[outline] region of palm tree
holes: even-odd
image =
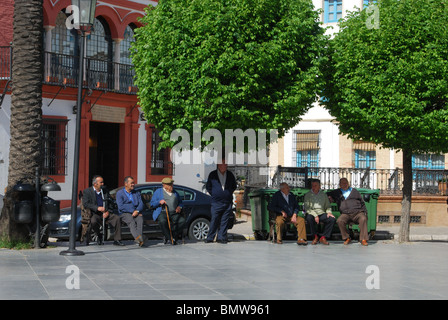
[[[42,96],[43,64],[42,54],[43,50],[43,0],[15,0],[13,23],[13,47],[12,86],[10,128],[11,137],[10,144],[8,184],[4,200],[4,205],[0,219],[0,236],[6,237],[10,240],[25,240],[30,236],[27,226],[15,223],[13,219],[13,188],[20,180],[24,183],[34,184],[35,171],[41,162]]]

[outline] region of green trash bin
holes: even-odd
[[[257,189],[249,193],[249,197],[251,210],[252,228],[256,240],[260,240],[267,239],[269,235],[270,228],[269,223],[269,216],[268,205],[274,193],[278,191],[278,189],[271,189],[266,188],[262,189]]]
[[[380,190],[378,189],[367,189],[359,188],[357,189],[363,197],[366,206],[367,212],[367,232],[369,233],[370,239],[374,237],[376,231],[377,219],[377,207]],[[360,231],[358,225],[353,225],[352,229],[358,232]]]

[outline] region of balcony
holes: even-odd
[[[84,75],[83,88],[88,89],[119,93],[125,94],[136,95],[138,90],[134,83],[134,79],[135,73],[132,65],[123,64],[107,61],[89,58],[85,58],[85,71]],[[49,52],[44,52],[44,59],[45,64],[44,71],[44,84],[77,88],[78,84],[79,57]],[[12,54],[11,47],[0,47],[0,80],[10,80],[11,76]],[[6,88],[2,89],[6,92]]]

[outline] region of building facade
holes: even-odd
[[[125,176],[132,175],[139,183],[159,181],[164,177],[173,175],[173,167],[168,150],[158,150],[159,137],[155,126],[146,122],[137,104],[137,89],[133,83],[134,74],[129,50],[134,38],[134,29],[140,26],[139,19],[145,14],[144,7],[157,5],[157,1],[141,0],[104,0],[97,3],[95,24],[92,32],[86,37],[81,130],[79,179],[79,191],[89,186],[92,177],[97,174],[104,176],[106,185],[110,188],[121,186]],[[76,104],[78,83],[79,45],[80,37],[75,29],[69,27],[67,20],[71,13],[65,10],[71,4],[71,0],[44,0],[44,78],[42,86],[43,92],[42,175],[51,177],[61,185],[62,192],[55,193],[53,197],[61,201],[61,207],[70,206],[73,166],[76,119]],[[0,142],[0,188],[2,195],[7,184],[9,137],[9,125],[11,93],[10,53],[14,4],[14,0],[7,0],[1,2],[0,30],[4,36],[0,40],[0,133],[3,137]]]

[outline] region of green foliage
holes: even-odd
[[[329,111],[339,122],[340,131],[355,139],[369,140],[395,149],[410,150],[416,153],[433,152],[448,152],[448,2],[444,0],[378,0],[378,6],[380,22],[378,29],[367,27],[366,21],[373,17],[368,15],[367,10],[352,12],[340,23],[341,31],[331,40],[322,67],[326,83],[323,91],[324,103]]]
[[[286,130],[296,125],[315,99],[320,77],[317,61],[323,47],[325,37],[318,21],[318,12],[314,11],[312,0],[161,0],[155,8],[147,10],[147,14],[142,20],[145,26],[136,30],[136,42],[133,48],[133,62],[136,72],[136,83],[139,88],[138,96],[147,121],[154,124],[161,132],[163,147],[173,145],[168,141],[172,130],[185,129],[192,135],[193,121],[201,121],[202,130],[217,129],[223,134],[225,129],[278,129],[279,137],[283,136]]]

